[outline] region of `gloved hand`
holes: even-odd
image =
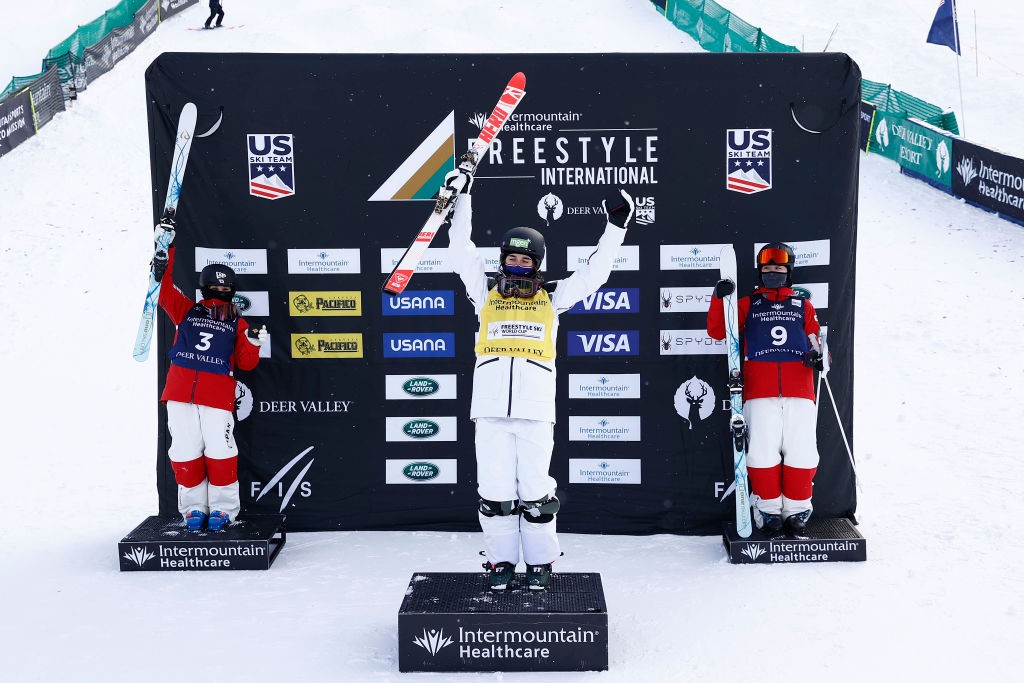
[[[624,190],[618,189],[609,195],[602,203],[608,222],[621,228],[627,227],[633,215],[634,209],[634,202],[630,195]]]
[[[803,364],[820,372],[824,370],[824,362],[822,352],[812,349],[804,353],[803,358]]]
[[[269,343],[269,334],[264,324],[258,331],[253,328],[248,328],[246,336],[247,340],[256,347],[261,347],[268,343]]]
[[[469,195],[474,178],[472,164],[468,161],[463,161],[458,168],[446,174],[444,181],[444,187],[448,188],[452,187],[458,177],[465,177],[464,184],[460,192]]]
[[[723,279],[717,282],[714,288],[714,296],[720,299],[722,299],[731,294],[735,291],[735,285],[731,280]]]
[[[160,243],[161,238],[167,239],[167,244],[172,243],[175,235],[175,224],[173,219],[165,216],[155,228],[154,233],[154,243]]]

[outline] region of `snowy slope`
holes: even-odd
[[[0,365],[6,391],[3,443],[7,522],[0,527],[5,681],[353,681],[428,678],[397,673],[396,614],[412,571],[474,571],[480,537],[469,533],[295,533],[270,572],[119,574],[114,543],[156,506],[153,448],[156,426],[155,369],[130,359],[149,248],[139,231],[151,218],[142,72],[162,51],[691,51],[697,48],[643,0],[587,0],[585,15],[579,3],[530,0],[513,3],[291,0],[227,1],[227,22],[247,24],[238,31],[188,32],[206,18],[201,5],[168,22],[35,138],[0,160]],[[563,571],[599,571],[604,579],[611,624],[611,670],[605,674],[463,675],[458,680],[740,681],[971,680],[1003,679],[1015,666],[1006,660],[1024,632],[1020,495],[1020,401],[1024,364],[1014,345],[1021,338],[1024,231],[900,175],[893,163],[875,156],[862,158],[858,259],[855,435],[862,485],[859,513],[870,561],[851,565],[732,566],[717,538],[564,536]],[[833,47],[850,51],[873,80],[889,80],[939,104],[943,78],[916,47],[846,30],[845,17]],[[839,4],[778,0],[761,9],[768,34],[791,42],[836,23]],[[859,0],[858,10],[904,36],[924,36],[925,1]],[[985,87],[995,117],[966,122],[972,139],[1012,139],[1004,125],[1018,110],[1019,87]],[[990,54],[1024,72],[1014,43],[991,41]],[[474,32],[466,11],[500,30]],[[13,24],[36,8],[4,8]],[[54,43],[68,33],[63,25],[49,28]],[[736,0],[739,16],[760,3]]]

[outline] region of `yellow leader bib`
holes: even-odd
[[[551,332],[554,314],[547,291],[541,290],[530,299],[503,298],[492,288],[480,314],[481,322],[475,352],[479,355],[499,355],[539,359],[549,361],[555,359],[555,347]]]

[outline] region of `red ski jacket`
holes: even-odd
[[[770,397],[791,397],[815,400],[814,371],[799,361],[775,362],[748,360],[747,338],[743,337],[743,396],[745,400]],[[723,300],[713,295],[707,318],[707,331],[712,338],[721,340],[726,337]],[[805,335],[809,334],[820,335],[820,326],[813,306],[806,298],[803,302],[803,327]],[[770,301],[782,301],[796,294],[791,288],[784,287],[776,289],[756,288],[754,295],[761,295]],[[739,328],[742,336],[750,319],[751,296],[739,298],[738,305]]]
[[[239,316],[233,352],[228,360],[232,374],[222,374],[186,368],[172,363],[168,372],[164,389],[161,395],[161,402],[173,401],[203,405],[234,412],[236,384],[233,372],[236,367],[242,370],[253,370],[259,362],[259,348],[245,339],[248,323]],[[172,274],[175,256],[174,246],[169,249],[168,265],[161,281],[159,304],[176,326],[183,321],[195,302],[174,285]],[[198,302],[210,306],[220,302],[214,298]]]

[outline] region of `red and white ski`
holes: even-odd
[[[385,282],[383,291],[394,296],[401,294],[407,286],[420,261],[437,233],[445,222],[449,213],[454,207],[465,181],[461,176],[453,185],[440,191],[432,212]],[[471,174],[475,175],[477,167],[492,142],[525,95],[525,75],[519,71],[510,79],[492,112],[468,151],[464,154],[461,161],[471,167]]]

